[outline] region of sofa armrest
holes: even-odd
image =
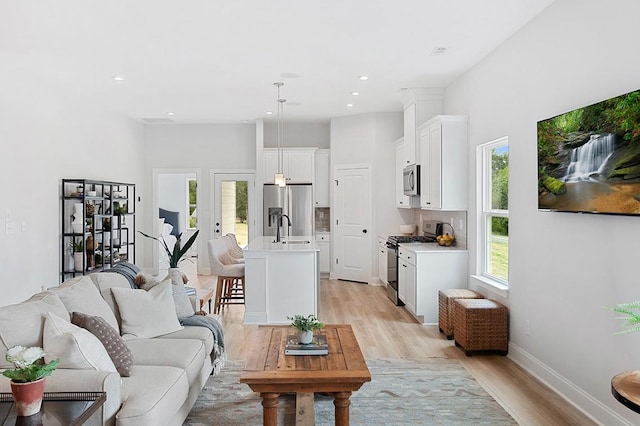
[[[195,312],[198,312],[200,310],[199,301],[197,294],[195,295],[190,295],[189,297],[189,301],[190,299],[193,308]]]
[[[112,372],[90,370],[56,369],[51,376],[46,378],[45,387],[45,392],[106,392],[107,398],[101,410],[102,425],[115,425],[116,414],[120,408],[121,404],[121,378],[118,373]],[[0,380],[0,392],[11,392],[10,384],[10,380]]]

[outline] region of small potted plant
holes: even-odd
[[[49,363],[44,363],[43,358],[45,354],[41,347],[26,347],[17,345],[8,349],[5,357],[7,361],[13,364],[16,369],[9,369],[2,372],[3,375],[11,380],[11,387],[16,407],[16,412],[18,416],[30,416],[36,414],[40,411],[44,390],[45,377],[51,375],[59,363],[58,359],[50,361]]]
[[[178,234],[173,248],[171,250],[163,238],[158,238],[147,234],[141,231],[137,232],[148,238],[158,241],[162,246],[167,254],[169,263],[169,276],[171,277],[172,283],[175,283],[182,280],[182,276],[180,271],[178,268],[180,262],[184,260],[187,253],[195,241],[199,233],[197,229],[182,247],[181,241],[182,233]]]
[[[79,272],[83,271],[84,263],[84,244],[83,237],[79,239],[74,239],[72,244],[73,246],[73,253],[74,251],[73,257],[74,259],[75,271]]]
[[[313,338],[313,331],[321,329],[326,325],[323,322],[319,321],[317,317],[313,314],[306,316],[300,315],[294,315],[294,317],[288,317],[286,318],[292,321],[290,325],[296,329],[298,333],[298,337],[299,343],[304,344],[308,344],[312,342]]]

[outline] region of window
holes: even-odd
[[[506,137],[478,146],[479,179],[478,194],[479,205],[478,248],[479,259],[478,266],[478,273],[488,279],[508,286],[509,252],[509,222],[508,199],[508,139]]]
[[[197,180],[194,178],[187,178],[187,208],[188,214],[186,220],[186,225],[187,229],[193,229],[197,228],[197,212],[196,208],[197,202]]]

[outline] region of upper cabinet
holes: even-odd
[[[413,164],[420,164],[420,146],[418,142],[418,138],[417,128],[420,124],[442,112],[442,101],[443,93],[442,89],[436,88],[413,88],[407,90],[402,99],[404,111],[404,156],[403,167]]]
[[[284,148],[282,155],[282,170],[285,176],[287,183],[313,183],[314,179],[314,174],[315,154],[316,148]],[[278,171],[278,149],[274,148],[264,149],[264,169],[265,183],[274,183],[274,176]]]
[[[405,146],[402,138],[401,138],[394,142],[395,152],[395,190],[396,208],[406,208],[419,207],[419,201],[418,197],[412,197],[404,195],[403,184],[403,170],[405,166]]]
[[[314,189],[315,207],[327,207],[330,205],[329,190],[330,168],[330,150],[326,149],[318,149],[315,154],[315,176]]]
[[[419,127],[419,137],[421,173],[420,180],[421,185],[420,206],[424,209],[459,210],[466,210],[468,197],[467,192],[467,116],[455,116],[441,115],[433,118]]]

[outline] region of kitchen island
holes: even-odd
[[[319,249],[313,236],[298,237],[286,237],[276,244],[274,236],[262,236],[255,239],[243,250],[245,262],[245,324],[288,324],[287,316],[318,314],[319,294]]]

